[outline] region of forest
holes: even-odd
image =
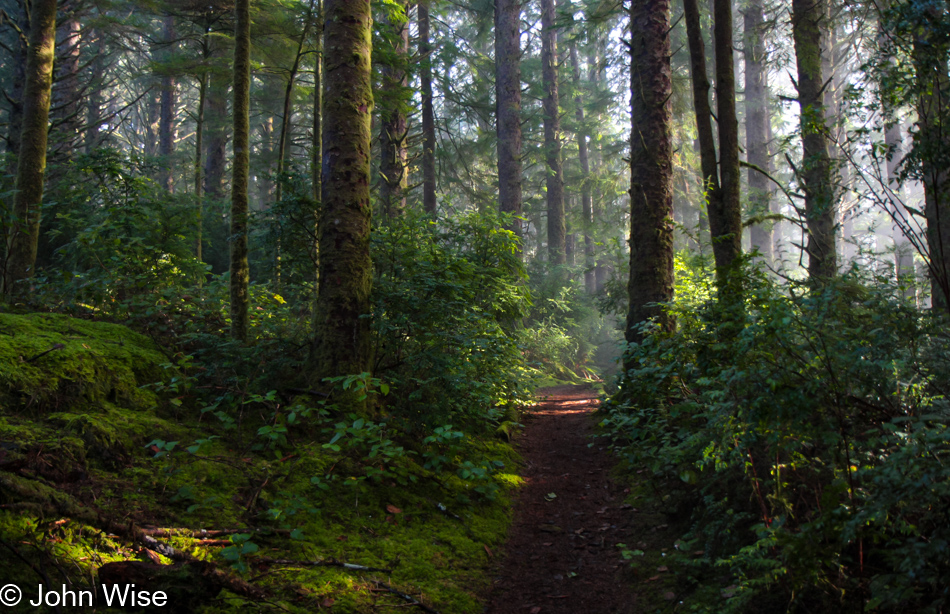
[[[0,604],[14,611],[383,612],[394,608],[450,614],[484,612],[943,613],[950,604],[950,1],[930,0],[0,0]],[[108,587],[139,586],[127,603]]]

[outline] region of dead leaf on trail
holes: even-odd
[[[676,599],[676,597],[675,593],[671,592],[665,592],[663,596],[665,600],[672,601]]]
[[[664,565],[657,568],[657,571],[660,572],[665,572],[669,571],[668,567]]]
[[[331,598],[327,598],[321,603],[321,607],[325,607],[328,608],[333,606],[335,602],[335,600]]]
[[[543,532],[554,533],[562,533],[562,528],[556,525],[550,524],[541,524],[543,525],[538,525],[538,529]]]
[[[541,611],[541,607],[539,606],[535,606],[530,610],[530,614],[539,614]]]
[[[551,546],[554,544],[551,542],[546,542],[541,544],[541,545],[547,547]]]
[[[483,547],[489,558],[493,558],[493,554],[491,549],[486,545],[483,545]]]
[[[658,575],[656,575],[647,579],[646,581],[649,582],[658,580],[662,576]]]
[[[545,500],[548,501],[552,501],[557,498],[557,497],[556,493],[552,492],[545,495]]]
[[[339,541],[346,541],[348,540],[348,536],[344,535],[341,535],[336,538],[338,542]]]
[[[390,504],[387,504],[385,509],[388,513],[393,514],[397,514],[402,513],[402,510]]]

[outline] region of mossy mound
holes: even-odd
[[[59,314],[0,314],[0,409],[6,414],[28,412],[34,415],[59,411],[97,410],[105,403],[133,410],[150,410],[155,404],[155,394],[140,387],[162,379],[162,364],[169,361],[151,340],[120,325],[82,320]]]

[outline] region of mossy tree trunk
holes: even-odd
[[[237,0],[235,4],[235,37],[233,95],[233,151],[230,250],[230,302],[231,338],[246,342],[248,333],[248,292],[249,278],[247,237],[248,221],[249,143],[249,118],[251,70],[250,61],[250,0]]]
[[[765,32],[763,0],[750,0],[744,14],[744,48],[746,131],[746,143],[747,159],[750,164],[768,171],[769,160],[767,123],[769,122],[767,92],[767,71],[765,63]],[[765,215],[771,213],[771,194],[767,177],[751,167],[748,172],[750,208],[753,215]],[[773,244],[772,221],[754,223],[750,228],[751,248],[759,252],[763,261],[770,266],[773,261]]]
[[[26,81],[23,100],[22,128],[19,149],[12,226],[6,265],[4,291],[10,293],[13,283],[33,276],[38,247],[41,207],[43,195],[47,148],[48,125],[56,36],[57,0],[34,0],[30,19],[31,30],[26,69]]]
[[[673,323],[662,307],[656,304],[672,301],[674,276],[673,257],[672,77],[670,58],[670,0],[633,0],[630,9],[632,131],[631,136],[631,191],[630,276],[628,285],[629,307],[626,324],[626,338],[628,342],[638,342],[643,338],[639,324],[652,319],[665,329],[672,329]]]
[[[408,150],[407,146],[408,130],[407,118],[408,58],[409,42],[408,3],[404,0],[393,0],[399,11],[389,11],[381,29],[389,45],[379,61],[381,66],[382,84],[378,104],[381,111],[380,152],[381,158],[379,167],[381,178],[379,194],[384,218],[388,220],[401,215],[406,208],[406,192],[408,185]]]
[[[433,49],[430,39],[430,22],[427,1],[422,1],[417,6],[417,11],[420,63],[420,78],[423,150],[422,155],[423,185],[423,210],[430,215],[434,215],[437,208],[436,185],[435,148],[435,132],[432,79],[432,57]]]
[[[495,0],[494,18],[495,22],[496,123],[498,157],[499,207],[501,212],[520,216],[522,212],[522,145],[521,112],[520,27],[521,0]],[[521,222],[515,221],[511,228],[518,236],[522,235]]]
[[[543,104],[544,145],[547,168],[546,183],[547,222],[549,262],[553,265],[562,265],[566,263],[566,231],[563,172],[561,158],[561,137],[557,69],[558,60],[557,47],[557,33],[555,27],[555,7],[554,0],[541,0],[541,45],[542,77],[544,93]]]
[[[372,268],[369,249],[371,214],[370,191],[371,125],[373,98],[371,77],[372,17],[369,0],[327,0],[325,7],[324,61],[325,81],[323,128],[322,212],[320,224],[320,280],[314,325],[315,335],[311,351],[311,379],[318,382],[327,377],[368,372],[371,367],[371,342],[369,321]]]
[[[835,204],[831,160],[829,154],[823,92],[825,85],[822,69],[822,49],[823,31],[827,26],[827,0],[792,0],[792,26],[798,73],[798,99],[800,106],[800,128],[802,140],[803,158],[799,177],[805,197],[805,212],[808,236],[806,250],[809,258],[808,267],[809,279],[819,282],[835,275],[837,270],[835,235]]]

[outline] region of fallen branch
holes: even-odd
[[[206,539],[242,533],[263,534],[289,535],[291,531],[286,529],[258,528],[237,528],[213,530],[182,528],[141,528],[143,534],[158,538],[171,537],[186,537]]]
[[[377,568],[355,564],[341,562],[331,559],[308,561],[304,561],[288,559],[273,559],[265,557],[258,557],[254,561],[274,565],[296,566],[317,567],[334,567],[356,572],[377,572],[390,574],[393,570],[382,568]]]
[[[396,589],[385,583],[373,580],[372,583],[378,587],[404,600],[410,605],[417,607],[430,614],[440,614],[438,611],[417,600],[413,597]]]

